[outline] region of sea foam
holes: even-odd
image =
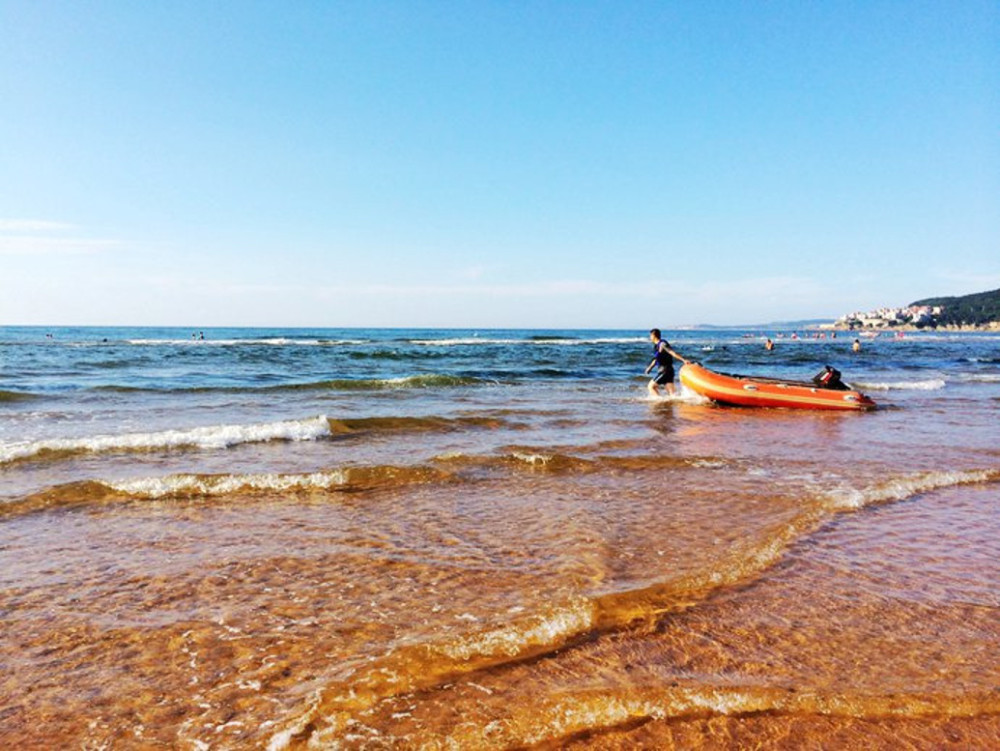
[[[940,378],[915,381],[869,382],[852,381],[851,385],[858,389],[872,391],[911,390],[917,390],[930,391],[943,389],[946,384],[945,380]]]
[[[961,485],[988,483],[1000,480],[1000,469],[984,469],[982,470],[947,471],[931,471],[910,476],[897,478],[862,489],[845,489],[832,492],[829,496],[832,507],[836,509],[860,509],[868,506],[905,500],[919,494]]]
[[[327,416],[318,416],[306,419],[253,424],[209,426],[144,433],[133,433],[41,440],[0,444],[0,464],[27,459],[50,453],[97,453],[184,448],[219,449],[241,444],[278,440],[295,441],[314,440],[332,434]]]
[[[209,476],[189,475],[173,475],[165,477],[142,478],[114,481],[105,483],[109,488],[134,496],[151,499],[185,495],[200,495],[213,496],[226,495],[242,491],[285,491],[318,489],[323,490],[344,485],[348,481],[343,471],[329,471],[295,475],[287,475],[272,473]]]

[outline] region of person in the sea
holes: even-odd
[[[774,345],[773,341],[769,338],[767,338],[766,341],[765,345],[765,349],[768,351],[772,351],[774,349]]]
[[[861,351],[861,344],[859,339],[855,339],[852,345],[852,351],[857,353]]]
[[[673,359],[677,359],[686,364],[687,360],[672,349],[667,341],[663,339],[660,329],[652,328],[649,335],[654,347],[654,357],[645,370],[645,374],[649,374],[654,367],[658,367],[658,373],[648,382],[648,389],[651,395],[659,397],[659,386],[664,386],[671,397],[677,393],[673,382],[675,377]]]

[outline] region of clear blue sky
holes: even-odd
[[[506,2],[106,1],[0,0],[0,324],[108,324],[523,327],[635,327],[749,323],[824,317],[941,294],[962,294],[1000,287],[1000,6],[992,0],[929,2]]]

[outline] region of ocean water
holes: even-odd
[[[919,333],[863,338],[861,353],[850,352],[853,336],[721,329],[664,332],[675,349],[715,370],[807,379],[827,363],[880,405],[870,414],[722,408],[690,394],[654,400],[644,390],[651,347],[643,331],[538,331],[205,329],[53,328],[0,327],[0,745],[6,748],[942,748],[999,748],[1000,739],[1000,335]]]

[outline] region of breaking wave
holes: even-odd
[[[317,491],[336,493],[361,492],[412,485],[450,481],[453,476],[447,471],[431,466],[404,466],[377,465],[342,468],[297,474],[266,473],[230,474],[177,474],[158,477],[81,481],[59,485],[26,497],[0,504],[0,511],[8,517],[45,510],[76,508],[118,502],[208,499],[226,499],[234,497],[305,493]]]
[[[862,390],[877,391],[908,390],[917,390],[928,391],[939,390],[945,388],[946,383],[944,379],[936,378],[916,381],[872,382],[867,382],[851,381],[854,387]]]
[[[976,374],[963,374],[960,378],[960,380],[968,382],[989,383],[1000,383],[1000,373],[980,373]]]
[[[495,383],[492,381],[473,377],[437,374],[423,374],[383,379],[334,379],[301,384],[282,385],[270,387],[266,390],[284,391],[299,390],[328,390],[361,391],[447,388],[466,386],[474,386]]]
[[[39,458],[53,458],[63,455],[91,453],[133,452],[178,449],[221,449],[240,444],[274,441],[302,441],[315,440],[331,434],[329,421],[324,415],[307,419],[244,425],[219,425],[154,432],[40,440],[0,444],[0,464]]]
[[[416,432],[449,431],[473,428],[495,429],[503,427],[516,429],[521,426],[504,419],[495,417],[459,417],[451,418],[431,416],[419,417],[397,416],[335,419],[328,420],[332,434],[352,434],[362,432]]]
[[[950,472],[934,471],[892,479],[864,489],[845,488],[831,492],[828,496],[830,507],[834,510],[861,509],[870,506],[902,501],[920,494],[945,488],[966,485],[988,483],[1000,481],[1000,468],[987,470],[971,470]]]
[[[304,391],[374,391],[420,389],[451,388],[466,386],[494,385],[497,381],[473,377],[439,374],[420,374],[415,375],[381,379],[331,379],[301,383],[287,383],[263,386],[257,385],[233,385],[167,386],[160,388],[147,386],[107,385],[93,387],[94,391],[122,393],[274,393]]]
[[[30,393],[0,390],[0,404],[27,401],[39,398],[38,395]]]
[[[453,417],[428,416],[422,417],[392,416],[334,419],[322,415],[304,419],[242,425],[221,425],[143,433],[135,433],[4,443],[0,443],[0,465],[20,461],[56,459],[91,453],[119,453],[193,449],[216,450],[244,444],[277,441],[307,441],[374,433],[418,433],[455,431],[473,429],[521,429],[525,426],[502,418],[473,416]]]
[[[184,474],[161,477],[121,480],[104,483],[108,488],[133,498],[154,500],[166,498],[215,497],[246,493],[324,490],[357,491],[419,483],[445,481],[450,475],[440,470],[425,466],[403,467],[381,465],[366,467],[352,467],[302,474],[259,473],[255,474],[211,475]]]

